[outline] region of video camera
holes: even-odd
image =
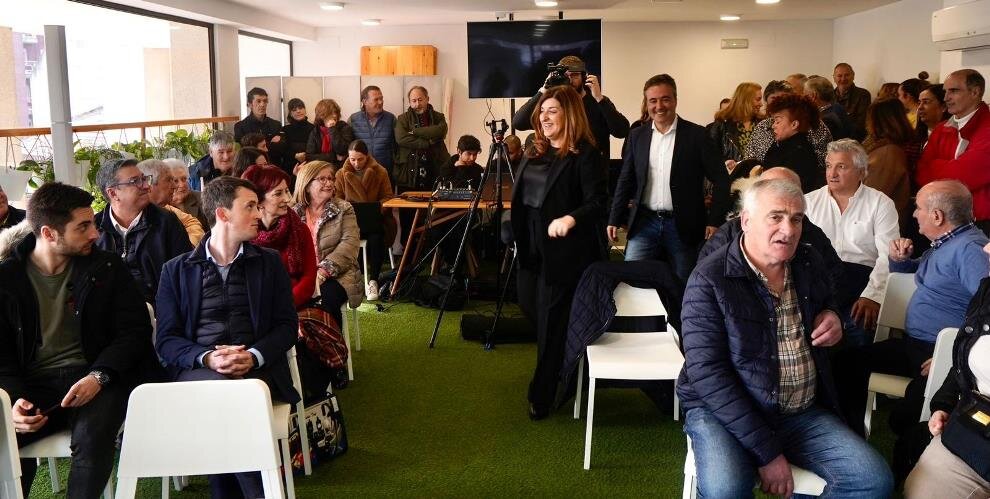
[[[566,73],[571,69],[566,65],[550,63],[549,62],[547,67],[549,74],[544,87],[548,89],[554,86],[564,85],[568,85],[570,80]]]

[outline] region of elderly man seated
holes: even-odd
[[[215,219],[209,236],[193,251],[173,259],[165,265],[157,300],[157,350],[173,381],[185,381],[257,378],[267,383],[273,399],[294,403],[301,398],[292,385],[286,353],[296,342],[298,323],[289,276],[277,252],[256,246],[248,242],[257,236],[261,213],[254,185],[243,179],[223,175],[208,184],[203,194],[204,207],[209,217]],[[260,473],[249,472],[232,475],[212,475],[210,480],[212,497],[264,497]]]
[[[95,222],[100,235],[96,243],[98,247],[121,257],[141,290],[145,302],[154,303],[163,264],[172,258],[192,249],[187,233],[178,219],[173,215],[150,202],[151,178],[140,171],[134,159],[103,163],[97,174],[97,182],[107,202],[106,208],[95,216]]]
[[[189,168],[190,187],[201,191],[205,184],[222,175],[231,175],[234,167],[235,147],[233,134],[223,131],[217,131],[211,136],[209,144],[209,153],[200,159]]]
[[[990,273],[990,264],[982,250],[989,240],[973,223],[973,199],[968,189],[957,180],[933,181],[918,192],[914,216],[918,221],[920,233],[932,241],[932,248],[917,259],[910,259],[913,249],[911,239],[895,239],[889,246],[889,267],[891,272],[916,273],[917,288],[908,305],[906,320],[906,335],[902,338],[893,338],[842,353],[835,361],[844,366],[836,375],[842,391],[842,403],[848,422],[862,434],[869,375],[871,371],[915,378],[902,401],[891,416],[892,421],[918,422],[923,401],[923,392],[938,333],[945,327],[956,327],[963,323],[967,306],[979,287],[980,281]]]
[[[845,329],[846,343],[861,346],[872,342],[872,336],[866,332],[875,328],[888,277],[887,251],[892,240],[899,238],[898,213],[892,200],[883,193],[862,183],[868,174],[869,158],[864,148],[853,139],[842,139],[828,143],[825,175],[826,185],[806,195],[807,213],[810,220],[825,232],[842,261],[844,279],[836,286],[836,301],[846,322]]]
[[[175,207],[170,204],[176,188],[177,180],[172,174],[172,170],[163,160],[149,159],[138,163],[138,168],[147,176],[151,176],[151,188],[149,192],[150,201],[157,206],[175,215],[187,232],[190,243],[194,246],[198,244],[204,235],[204,227],[195,217]]]
[[[766,493],[788,497],[794,492],[790,463],[814,472],[826,480],[825,496],[888,498],[894,480],[881,455],[847,428],[837,415],[838,407],[826,348],[841,340],[841,323],[833,305],[830,287],[819,285],[820,276],[826,273],[818,253],[799,243],[806,204],[801,189],[791,181],[761,180],[743,194],[742,235],[705,258],[696,268],[688,281],[682,312],[682,344],[686,360],[676,388],[686,411],[685,431],[692,439],[700,497],[751,497],[757,479]]]

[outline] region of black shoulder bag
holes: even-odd
[[[973,389],[965,395],[953,411],[942,433],[942,442],[945,447],[961,459],[977,473],[986,480],[990,480],[990,398]]]

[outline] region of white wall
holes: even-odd
[[[679,113],[687,119],[703,124],[709,123],[720,99],[729,96],[740,81],[755,81],[761,83],[795,72],[830,74],[832,66],[832,20],[807,21],[735,23],[604,23],[604,91],[628,118],[638,118],[642,95],[642,83],[655,73],[666,72],[677,78],[679,88]],[[472,134],[488,142],[484,121],[490,119],[488,104],[495,118],[511,119],[509,99],[467,99],[467,37],[465,24],[452,25],[379,27],[371,28],[326,28],[319,30],[317,42],[294,42],[295,75],[300,76],[353,75],[360,73],[360,47],[367,45],[425,44],[438,47],[438,74],[453,79],[453,104],[449,115],[451,144],[462,134]],[[720,50],[720,38],[750,38],[750,48],[745,50]],[[620,141],[614,141],[613,156],[618,156]],[[386,95],[386,100],[402,98]]]
[[[874,96],[883,82],[900,82],[909,78],[915,78],[921,70],[928,71],[930,81],[941,81],[941,67],[940,52],[931,40],[931,13],[943,7],[942,0],[903,0],[870,10],[839,18],[834,21],[833,54],[836,62],[844,61],[852,65],[856,73],[856,84],[871,91]],[[831,67],[827,74],[831,76]]]

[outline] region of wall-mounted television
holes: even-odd
[[[467,22],[469,98],[494,98],[531,97],[544,82],[547,76],[547,64],[557,62],[566,55],[576,55],[585,62],[590,73],[601,77],[601,55],[602,41],[601,20],[543,20],[533,21]]]

